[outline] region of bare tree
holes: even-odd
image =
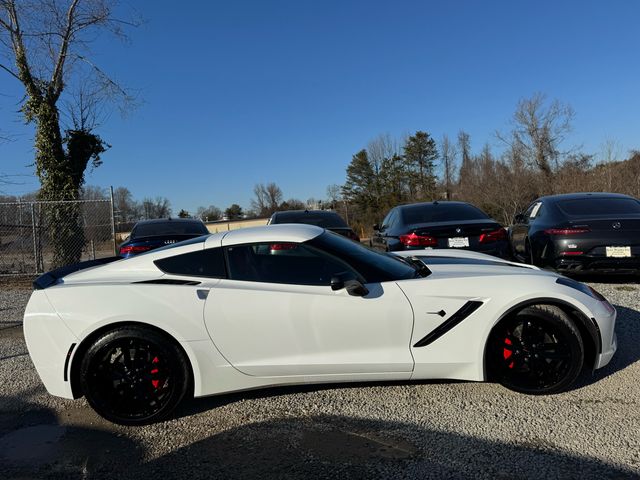
[[[513,117],[513,130],[508,136],[499,132],[495,133],[499,139],[508,144],[517,143],[522,150],[530,166],[539,170],[545,178],[546,193],[554,192],[553,174],[558,168],[563,157],[570,153],[570,151],[560,151],[561,147],[572,127],[571,123],[575,114],[570,105],[564,104],[557,100],[548,103],[545,94],[537,93],[530,98],[520,99]]]
[[[622,147],[619,142],[612,138],[607,137],[601,146],[599,155],[601,164],[600,167],[603,171],[602,180],[603,180],[602,185],[604,191],[612,191],[613,185],[613,171],[615,167],[613,164],[621,159],[622,155]]]
[[[251,208],[260,216],[269,216],[278,210],[283,198],[283,194],[281,189],[273,181],[265,185],[263,184],[255,184],[254,191],[255,198],[251,200]]]
[[[118,187],[114,189],[114,207],[116,214],[117,222],[132,222],[138,220],[142,215],[142,209],[141,205],[134,201],[132,194],[128,188],[124,187]]]
[[[214,221],[220,219],[222,216],[222,211],[217,206],[211,205],[207,207],[200,206],[197,210],[196,217],[201,219],[203,221]]]
[[[74,200],[79,198],[87,165],[99,166],[101,162],[101,155],[109,147],[93,130],[96,125],[98,104],[117,98],[127,104],[132,97],[91,60],[90,43],[100,31],[107,31],[117,36],[123,36],[123,27],[134,23],[114,18],[113,13],[116,2],[105,0],[0,0],[0,58],[9,59],[9,63],[0,63],[0,69],[23,85],[25,94],[21,109],[26,121],[35,125],[35,168],[41,184],[39,195],[42,200]],[[79,260],[83,242],[79,211],[70,204],[63,207],[51,207],[49,213],[55,265],[69,264]],[[66,123],[61,121],[60,105],[67,106],[61,114],[70,120]],[[74,91],[79,92],[77,96],[70,95]]]
[[[442,138],[441,147],[441,152],[443,172],[443,180],[445,188],[445,198],[450,201],[452,197],[452,187],[455,175],[456,166],[455,168],[457,152],[455,145],[450,142],[448,135],[444,134]]]
[[[461,163],[459,171],[458,190],[464,194],[467,189],[472,176],[473,164],[470,142],[470,135],[461,129],[458,134],[458,146],[461,156]]]
[[[107,189],[98,186],[90,185],[85,185],[82,189],[81,196],[82,200],[104,200],[108,198]]]
[[[169,218],[172,212],[169,200],[165,197],[158,196],[154,199],[148,197],[143,199],[142,206],[144,217],[146,219]]]

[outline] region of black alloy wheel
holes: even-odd
[[[178,345],[158,332],[140,327],[131,326],[119,328],[103,334],[91,345],[83,358],[80,369],[81,386],[89,404],[102,417],[112,422],[125,425],[141,425],[157,421],[169,415],[186,394],[190,381],[190,370],[184,354]]]
[[[490,379],[497,381],[507,388],[518,392],[532,394],[550,394],[565,390],[574,382],[580,373],[584,362],[584,347],[579,331],[575,325],[560,308],[548,305],[538,305],[528,307],[497,325],[492,332],[487,349],[487,363]]]

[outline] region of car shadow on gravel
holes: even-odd
[[[285,418],[249,423],[217,433],[150,460],[144,445],[144,432],[134,428],[99,428],[84,424],[62,423],[53,411],[24,402],[17,411],[0,411],[0,462],[3,479],[41,478],[45,479],[72,478],[187,478],[191,479],[338,478],[487,478],[496,479],[529,478],[624,479],[638,478],[636,472],[594,459],[569,454],[544,439],[524,437],[513,443],[486,440],[460,434],[440,431],[408,423],[325,415]],[[189,428],[199,421],[194,416],[187,422],[168,422],[162,432],[168,438],[189,438]],[[16,405],[17,399],[0,398],[0,405]],[[147,440],[154,443],[163,441],[156,434]]]

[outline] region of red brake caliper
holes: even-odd
[[[157,389],[159,384],[159,380],[155,379],[154,378],[151,382],[153,386],[153,387]],[[153,375],[158,373],[160,371],[154,366],[150,373]],[[157,356],[153,358],[152,363],[152,364],[156,364],[159,363],[159,359]]]
[[[503,348],[503,356],[505,360],[507,360],[511,357],[513,353],[511,349],[506,347],[512,345],[512,341],[508,338],[505,338],[504,344],[508,345]],[[514,366],[514,362],[512,361],[508,366],[508,368],[513,368]]]

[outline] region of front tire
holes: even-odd
[[[499,323],[491,333],[487,347],[487,363],[489,378],[514,391],[530,394],[550,394],[560,392],[570,387],[580,374],[584,361],[584,347],[579,330],[571,320],[560,308],[549,305],[535,305],[524,309]]]
[[[96,339],[84,355],[80,368],[80,384],[90,406],[102,417],[114,423],[125,425],[142,425],[158,421],[169,416],[186,394],[190,383],[190,368],[185,355],[177,343],[159,332],[148,328],[132,326],[118,328],[105,333]]]

